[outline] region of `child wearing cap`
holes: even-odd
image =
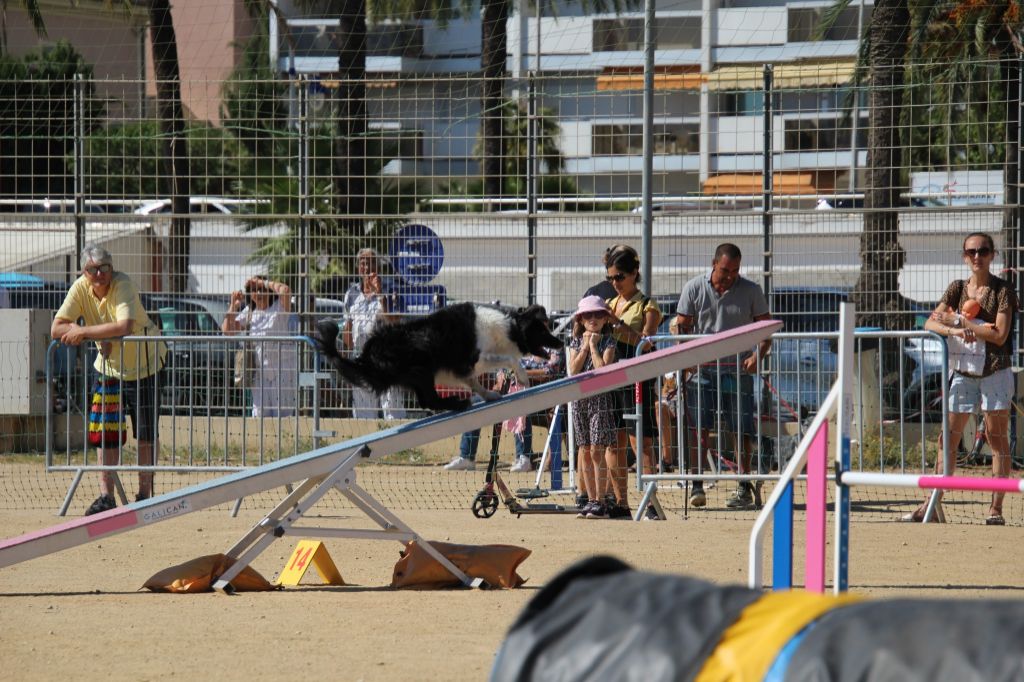
[[[608,518],[609,508],[603,498],[608,485],[607,466],[615,466],[616,426],[614,420],[614,403],[612,394],[605,393],[577,400],[573,406],[573,422],[578,449],[578,458],[583,491],[587,498],[580,508],[579,518],[601,519]],[[610,310],[604,300],[597,296],[585,296],[579,303],[574,316],[573,334],[568,346],[569,373],[573,375],[615,363],[615,341],[612,335]],[[625,499],[625,491],[616,491],[617,499]]]

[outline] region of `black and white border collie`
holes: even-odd
[[[522,385],[528,385],[526,375],[519,362],[524,355],[531,354],[546,357],[550,348],[561,348],[564,344],[548,330],[546,310],[536,304],[509,312],[492,307],[461,303],[443,308],[427,316],[400,323],[379,325],[369,336],[360,355],[353,359],[342,357],[337,348],[338,325],[332,320],[318,321],[318,347],[345,380],[381,394],[394,386],[402,386],[414,391],[422,408],[437,410],[464,410],[472,403],[469,399],[455,396],[440,397],[434,384],[466,386],[486,400],[496,399],[500,395],[479,384],[478,375],[501,368],[513,369]]]

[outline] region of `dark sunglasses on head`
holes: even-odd
[[[991,255],[993,250],[989,247],[981,247],[976,249],[968,248],[964,248],[964,255],[972,258],[976,256],[985,257]]]
[[[109,264],[104,264],[97,266],[84,268],[86,272],[92,276],[96,276],[101,273],[105,274],[109,274],[112,270],[112,266]]]
[[[592,319],[605,317],[606,313],[601,311],[591,311],[587,312],[581,313],[577,316],[582,319]]]
[[[610,275],[606,276],[606,281],[611,282],[622,282],[628,275],[624,273],[616,273],[618,274]]]

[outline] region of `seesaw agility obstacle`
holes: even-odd
[[[219,478],[91,516],[79,518],[49,528],[0,541],[0,568],[12,565],[266,491],[300,482],[280,503],[225,553],[237,561],[213,586],[219,590],[230,590],[230,581],[274,541],[286,535],[297,537],[373,539],[406,542],[413,539],[467,586],[475,583],[357,483],[356,464],[505,420],[584,398],[750,349],[782,327],[779,321],[763,321],[633,358],[603,368],[521,391],[459,412],[444,413]],[[381,529],[297,526],[303,516],[331,489],[337,489]]]

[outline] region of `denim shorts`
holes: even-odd
[[[1011,369],[1005,368],[985,377],[975,377],[954,373],[948,390],[949,412],[962,414],[975,412],[979,405],[983,412],[1009,410],[1014,391],[1014,379]]]
[[[749,374],[740,375],[738,388],[735,367],[729,371],[722,370],[721,376],[714,370],[703,370],[691,377],[686,386],[687,411],[691,427],[695,427],[698,419],[701,429],[718,430],[720,416],[723,428],[734,433],[740,432],[745,435],[756,435],[755,416],[754,385],[753,376]],[[737,416],[739,416],[741,430],[736,429]],[[719,378],[722,385],[718,386]]]

